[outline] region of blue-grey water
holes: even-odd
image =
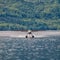
[[[23,38],[16,38],[4,37],[0,37],[0,60],[60,60],[60,37],[53,37],[39,38],[25,39]]]

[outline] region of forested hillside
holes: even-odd
[[[27,30],[29,29],[34,30],[60,30],[60,0],[0,0],[0,30]]]

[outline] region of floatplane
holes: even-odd
[[[29,30],[27,31],[0,31],[0,38],[1,36],[6,37],[11,37],[24,38],[38,38],[42,37],[55,36],[60,36],[60,31],[53,30],[43,31],[33,31]]]

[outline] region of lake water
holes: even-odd
[[[0,60],[60,60],[60,37],[56,36],[58,37],[52,37],[38,38],[27,39],[21,38],[16,38],[4,37],[0,37]]]

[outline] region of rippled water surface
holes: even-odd
[[[28,39],[20,38],[12,38],[4,37],[0,37],[0,60],[60,60],[60,37],[53,37],[39,38]]]

